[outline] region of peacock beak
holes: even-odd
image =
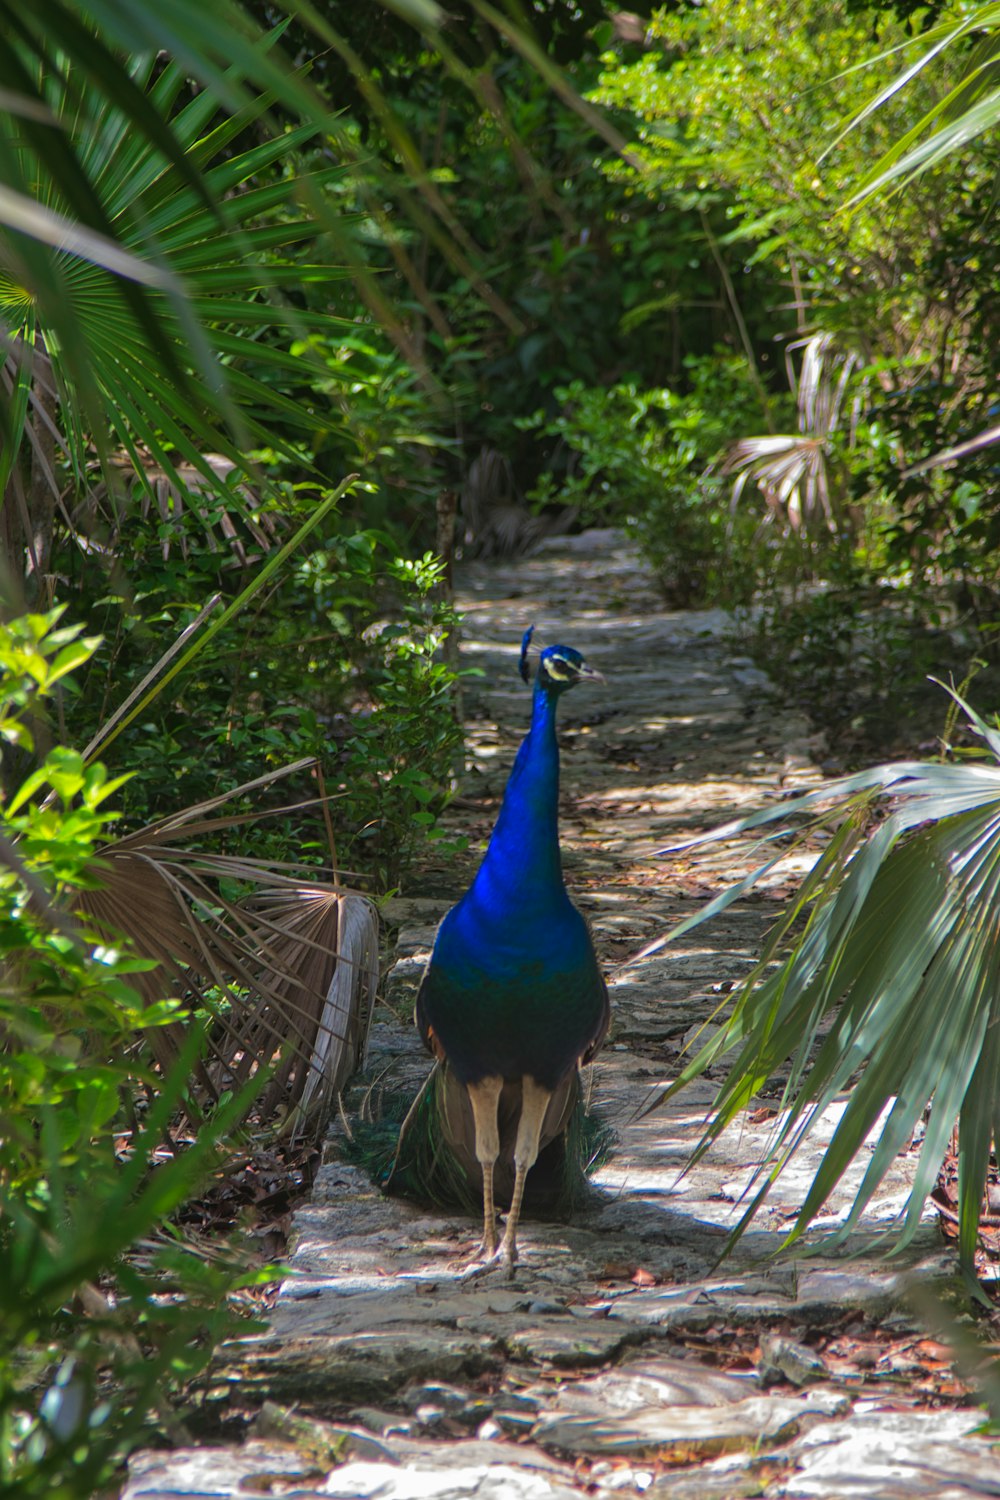
[[[579,678],[602,684],[606,684],[606,678],[599,670],[584,663],[579,667]]]

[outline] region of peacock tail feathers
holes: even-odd
[[[384,1191],[428,1205],[474,1213],[482,1206],[483,1182],[475,1151],[475,1132],[468,1092],[446,1064],[437,1062],[412,1104],[400,1128],[395,1157],[384,1177]],[[542,1149],[528,1177],[524,1205],[531,1214],[567,1217],[590,1193],[587,1176],[609,1153],[612,1132],[586,1111],[581,1096],[578,1075],[575,1071],[554,1096],[547,1115]],[[494,1195],[498,1206],[508,1208],[514,1181],[513,1146],[520,1109],[520,1081],[505,1083],[498,1110],[501,1152],[494,1169]]]

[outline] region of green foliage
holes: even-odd
[[[1000,502],[997,489],[998,457],[996,448],[987,446],[964,456],[960,468],[920,465],[938,452],[959,446],[992,418],[987,408],[993,373],[987,366],[993,351],[983,351],[983,363],[969,384],[917,386],[892,396],[881,405],[879,419],[891,432],[896,451],[906,454],[907,466],[902,468],[891,453],[879,452],[871,466],[869,483],[879,486],[885,498],[886,520],[881,532],[885,566],[897,576],[920,584],[946,580],[966,591],[982,592],[982,604],[992,613],[988,591],[995,591],[1000,573]]]
[[[6,750],[16,747],[31,752],[35,747],[31,726],[32,714],[38,699],[50,696],[57,683],[88,660],[100,642],[97,637],[81,638],[80,627],[58,627],[64,607],[45,614],[28,615],[11,620],[0,634],[0,737]]]
[[[0,261],[0,317],[10,339],[15,389],[12,430],[0,464],[0,492],[6,488],[17,462],[27,467],[57,421],[74,485],[83,486],[95,446],[105,463],[115,443],[148,489],[154,467],[186,493],[179,469],[186,463],[188,485],[221,492],[238,509],[240,490],[222,485],[206,454],[218,450],[245,477],[247,436],[281,446],[287,439],[273,428],[276,415],[290,432],[310,427],[312,415],[275,384],[275,374],[299,368],[286,348],[299,316],[280,293],[291,279],[326,284],[340,272],[307,263],[298,246],[315,236],[315,219],[301,205],[331,174],[317,169],[308,183],[285,178],[275,167],[316,135],[314,125],[264,140],[252,140],[271,101],[264,93],[227,115],[209,91],[191,97],[187,70],[174,60],[162,66],[150,54],[134,62],[127,77],[132,93],[182,154],[185,169],[167,164],[162,145],[130,130],[126,105],[68,83],[62,66],[40,75],[37,90],[74,151],[83,179],[99,193],[103,218],[120,243],[138,254],[153,245],[187,300],[162,288],[148,289],[138,308],[133,283],[72,247],[48,253],[35,246],[27,264],[9,248]],[[50,468],[29,495],[36,536],[23,544],[42,548],[33,571],[47,571],[49,521],[43,526],[38,515],[50,507],[57,481]],[[37,287],[44,271],[60,282],[65,295],[50,319]],[[42,177],[39,196],[66,213],[65,186]],[[23,173],[31,172],[30,131],[20,137]],[[61,335],[67,317],[75,329],[71,341]],[[78,378],[84,350],[90,379]],[[316,315],[313,323],[329,324],[329,315]]]
[[[454,612],[441,596],[441,566],[430,553],[417,560],[392,559],[387,570],[403,589],[404,619],[377,625],[368,632],[373,656],[370,672],[371,714],[354,719],[350,736],[341,748],[341,769],[351,821],[356,831],[349,845],[349,863],[360,853],[366,870],[375,866],[381,888],[394,887],[415,853],[431,839],[445,852],[460,846],[445,838],[436,818],[463,735],[454,713],[455,671],[439,656],[445,637],[455,626]]]
[[[452,487],[485,442],[508,456],[523,488],[533,483],[538,465],[536,446],[514,430],[517,419],[540,406],[553,415],[552,388],[578,381],[594,387],[620,380],[622,370],[642,369],[641,386],[658,386],[680,378],[684,359],[732,336],[732,317],[719,291],[717,266],[701,254],[705,237],[699,212],[678,202],[655,199],[602,173],[599,141],[590,125],[555,95],[545,81],[478,22],[468,48],[476,55],[464,71],[448,49],[428,50],[416,71],[405,52],[379,57],[379,78],[392,100],[395,121],[427,165],[427,174],[449,215],[448,235],[413,202],[413,168],[385,123],[363,111],[344,133],[364,141],[364,163],[335,189],[340,208],[355,217],[368,265],[382,273],[361,290],[374,314],[363,340],[390,367],[389,336],[403,374],[388,385],[390,404],[402,394],[426,402],[423,442],[442,440],[425,465],[439,487]],[[369,407],[367,391],[351,386],[351,368],[364,374],[367,351],[357,351],[343,379],[334,371],[335,400],[344,404],[349,428]],[[412,525],[412,460],[393,465],[391,497],[396,514]],[[572,65],[573,83],[584,93],[596,79],[596,43],[581,47]],[[356,293],[345,288],[336,308],[356,317]],[[406,329],[393,328],[390,311],[406,310]],[[336,451],[340,436],[335,430],[324,440],[327,454]],[[377,430],[386,432],[386,415],[372,412]],[[427,472],[417,476],[417,495],[428,488]],[[422,540],[431,540],[425,507]],[[468,39],[450,38],[460,53]],[[413,429],[404,410],[403,432]]]
[[[270,451],[259,455],[273,476],[296,475],[306,463],[334,477],[351,467],[364,475],[364,499],[356,514],[359,527],[378,527],[400,536],[415,532],[431,536],[437,496],[453,477],[455,440],[447,435],[461,392],[454,384],[447,393],[430,388],[378,329],[359,332],[347,328],[333,335],[315,331],[292,344],[292,356],[300,359],[309,381],[301,396],[315,411],[307,443],[298,444],[298,458]]]
[[[1000,118],[1000,96],[995,85],[1000,17],[995,4],[985,3],[957,8],[942,21],[938,3],[924,8],[918,49],[898,47],[900,70],[859,112],[852,125],[858,125],[911,85],[924,71],[933,72],[945,53],[944,76],[951,86],[939,92],[924,115],[894,142],[871,168],[858,190],[858,198],[879,194],[891,187],[903,187],[961,151],[965,158],[970,141],[995,128]],[[960,60],[955,77],[956,53]],[[897,13],[907,8],[905,0]]]
[[[120,783],[67,747],[55,746],[22,785],[8,795],[0,819],[0,1115],[5,1123],[0,1139],[0,1492],[25,1498],[56,1494],[85,1499],[107,1482],[133,1444],[170,1424],[218,1339],[243,1325],[229,1295],[249,1278],[234,1256],[205,1264],[170,1227],[170,1216],[214,1166],[219,1146],[247,1106],[247,1094],[222,1106],[184,1152],[164,1150],[168,1120],[187,1102],[188,1078],[202,1051],[203,1036],[193,1030],[170,1077],[155,1078],[137,1037],[180,1019],[175,1001],[144,1005],[130,980],[152,965],[104,943],[79,914],[75,900],[94,883],[94,850],[115,815],[105,805]],[[0,694],[0,723],[6,744],[23,746],[31,740],[26,721],[95,647],[53,611],[0,627],[0,657],[6,670]]]
[[[909,1143],[929,1108],[914,1184],[892,1236],[903,1244],[914,1234],[959,1117],[959,1246],[965,1270],[972,1272],[1000,1092],[1000,1025],[996,930],[1000,899],[1000,735],[953,693],[988,752],[985,764],[905,762],[879,766],[724,826],[697,843],[807,815],[809,832],[828,830],[822,852],[774,931],[760,962],[736,994],[731,1013],[659,1099],[663,1099],[736,1047],[698,1152],[700,1156],[779,1068],[789,1067],[772,1139],[755,1176],[756,1190],[733,1236],[741,1234],[824,1109],[846,1093],[848,1099],[789,1238],[796,1240],[816,1217],[850,1163],[860,1156],[868,1163],[850,1210],[833,1237],[839,1243],[854,1227],[899,1152]],[[673,932],[674,937],[724,908],[788,853],[785,846],[760,869]],[[869,1157],[867,1142],[878,1126]]]
[[[624,525],[639,540],[668,598],[682,606],[714,599],[742,600],[753,590],[757,568],[754,552],[755,520],[730,513],[728,486],[718,469],[732,427],[761,420],[760,401],[743,361],[720,354],[686,361],[688,391],[681,395],[665,389],[641,391],[632,382],[605,389],[588,388],[579,382],[556,390],[560,413],[550,420],[541,412],[519,425],[557,443],[558,472],[553,464],[530,496],[539,505],[557,498],[563,503],[577,505],[589,523]]]
[[[763,608],[756,639],[771,665],[837,730],[894,725],[927,666],[941,670],[963,651],[936,628],[955,600],[983,631],[995,615],[1000,534],[994,448],[965,449],[995,425],[997,256],[992,191],[996,173],[996,144],[981,137],[958,173],[939,167],[909,185],[888,214],[875,195],[846,206],[853,193],[891,162],[894,172],[929,122],[910,128],[929,109],[939,125],[961,129],[961,113],[992,77],[994,36],[963,56],[962,38],[993,19],[979,6],[932,34],[949,45],[933,56],[926,38],[913,44],[885,6],[874,21],[858,5],[819,0],[782,19],[778,38],[773,11],[759,0],[727,5],[711,3],[659,12],[650,28],[657,43],[638,57],[608,51],[596,99],[635,118],[636,154],[607,169],[638,192],[727,217],[728,233],[705,220],[702,255],[742,253],[744,267],[773,277],[729,278],[749,331],[769,317],[772,334],[788,339],[790,304],[797,324],[785,355],[799,410],[791,424],[774,408],[766,425],[731,424],[725,468],[736,477],[738,505],[768,516]],[[759,336],[743,339],[770,389],[775,385]],[[666,508],[668,531],[676,506],[656,491],[649,513]],[[788,602],[788,591],[811,577],[821,588]],[[920,61],[903,88],[902,59]],[[984,646],[972,637],[966,659]]]
[[[849,14],[839,0],[819,0],[783,19],[778,41],[774,11],[761,0],[743,0],[734,6],[715,3],[660,12],[651,27],[660,45],[630,63],[608,54],[598,97],[607,104],[632,110],[638,118],[638,156],[655,190],[705,203],[722,202],[744,241],[755,244],[754,259],[770,262],[812,302],[824,302],[828,327],[831,308],[877,320],[904,299],[891,296],[892,276],[882,262],[889,246],[904,243],[915,259],[927,264],[926,213],[937,215],[932,203],[915,201],[891,227],[875,207],[848,218],[835,215],[845,186],[860,175],[900,118],[890,110],[845,140],[834,157],[819,164],[845,115],[865,100],[879,76],[853,71],[853,64],[871,52],[871,22]],[[891,22],[885,22],[884,42],[891,42]]]
[[[104,631],[89,670],[78,675],[73,719],[81,738],[103,737],[104,751],[137,775],[122,790],[121,806],[129,822],[142,823],[256,780],[263,772],[311,757],[318,760],[323,784],[335,796],[329,810],[338,853],[376,885],[395,884],[425,834],[436,830],[436,814],[450,783],[458,733],[452,700],[454,673],[438,656],[455,619],[444,598],[440,569],[429,554],[413,562],[399,557],[393,537],[370,529],[353,532],[330,513],[339,496],[304,486],[284,486],[285,511],[270,514],[282,532],[299,523],[282,547],[242,569],[234,556],[183,545],[183,531],[164,549],[154,516],[133,526],[118,548],[119,577],[108,580],[103,558],[78,553],[72,575],[77,608]],[[276,821],[233,826],[226,839],[229,851],[327,865],[331,858],[325,820],[314,807]],[[101,728],[110,711],[140,688],[152,655],[191,626],[211,597],[229,600],[109,734]],[[291,801],[316,797],[316,772],[303,769],[285,787]],[[129,596],[113,587],[124,575],[145,583],[141,596]],[[259,810],[247,800],[241,811]]]
[[[929,740],[928,715],[936,713],[936,697],[926,685],[931,673],[953,669],[965,673],[972,647],[951,636],[942,624],[940,601],[921,588],[900,589],[876,575],[859,555],[845,548],[825,559],[823,584],[794,589],[779,575],[757,595],[752,609],[739,617],[738,636],[782,692],[798,704],[825,733],[834,759],[854,765],[874,754],[895,751],[912,739]]]
[[[87,17],[65,0],[46,0],[28,13],[3,0],[0,29],[8,42],[0,66],[8,128],[2,163],[0,284],[5,325],[27,331],[28,343],[17,355],[11,400],[0,399],[0,419],[10,435],[23,431],[29,385],[39,372],[47,406],[55,395],[44,375],[48,355],[56,359],[62,379],[60,393],[100,447],[106,426],[170,448],[178,439],[177,422],[239,442],[246,434],[236,416],[258,371],[275,358],[262,339],[259,366],[240,361],[263,326],[285,324],[290,299],[268,294],[341,274],[325,263],[290,270],[282,252],[302,239],[301,226],[325,207],[317,188],[329,175],[327,161],[308,182],[283,169],[297,145],[334,129],[332,107],[276,40],[293,19],[313,50],[340,40],[326,18],[313,8],[271,6],[259,24],[240,0],[177,0],[167,20],[140,0],[128,0]],[[434,26],[442,17],[433,0],[420,0],[410,8],[410,22]],[[283,111],[271,140],[260,140],[259,121]],[[239,237],[242,253],[217,261],[218,247]],[[113,346],[122,367],[115,372],[108,336],[112,329],[126,336]],[[46,482],[45,423],[36,466]],[[28,355],[36,328],[46,336]],[[8,464],[17,445],[4,445]],[[333,212],[326,224],[341,227]]]

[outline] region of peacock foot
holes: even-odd
[[[478,1280],[488,1275],[503,1274],[509,1282],[514,1280],[518,1256],[516,1243],[510,1245],[505,1238],[499,1245],[495,1240],[491,1249],[484,1241],[464,1269],[461,1277],[462,1283]]]
[[[513,1269],[502,1252],[502,1248],[497,1248],[487,1257],[479,1253],[464,1267],[460,1279],[463,1284],[475,1282],[490,1276],[498,1276],[506,1272],[509,1280],[513,1275]]]

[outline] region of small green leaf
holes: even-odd
[[[78,639],[62,648],[50,664],[46,685],[48,687],[89,660],[101,642],[100,635],[86,638]]]

